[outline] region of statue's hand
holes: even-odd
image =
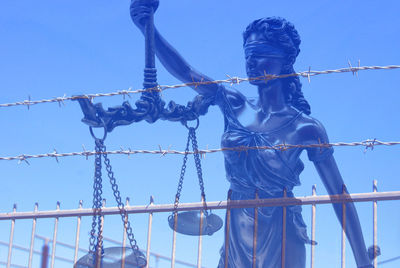
[[[131,1],[130,10],[130,14],[133,21],[138,28],[143,31],[144,29],[145,24],[149,17],[152,11],[152,9],[154,13],[157,9],[159,4],[159,0],[133,0]]]

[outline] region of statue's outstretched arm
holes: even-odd
[[[165,68],[175,77],[184,83],[206,81],[213,81],[210,78],[202,74],[196,70],[189,64],[186,61],[162,36],[156,28],[154,32],[155,46],[155,51],[158,58]],[[132,0],[130,11],[132,19],[136,26],[143,32],[145,23],[148,18],[150,12],[150,8],[157,9],[158,5],[158,0]],[[218,87],[216,84],[210,84],[208,85],[202,85],[191,88],[195,89],[199,93],[205,96],[215,94]]]
[[[358,267],[370,267],[371,261],[368,255],[364,240],[360,223],[354,203],[346,203],[346,226],[345,231],[350,243]],[[326,188],[329,195],[333,195],[342,194],[344,182],[341,176],[333,155],[330,155],[321,161],[313,162]],[[333,205],[336,214],[340,222],[342,223],[342,204],[337,203]]]

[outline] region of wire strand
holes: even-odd
[[[168,149],[169,150],[163,150],[160,145],[158,150],[133,150],[129,148],[125,150],[122,148],[119,150],[99,152],[93,151],[86,151],[79,152],[59,153],[55,150],[51,153],[37,154],[35,155],[23,154],[16,156],[0,157],[0,160],[19,160],[19,163],[23,161],[29,164],[28,159],[49,158],[55,158],[58,163],[58,157],[83,156],[87,157],[99,154],[122,155],[147,154],[158,154],[162,156],[169,154],[174,154],[181,155],[198,153],[203,156],[206,154],[219,152],[230,151],[241,153],[242,152],[246,152],[250,150],[275,150],[284,151],[296,148],[321,148],[360,146],[365,148],[364,152],[369,149],[373,150],[375,146],[391,146],[400,145],[400,141],[385,142],[374,139],[369,139],[358,142],[340,142],[334,143],[302,144],[298,144],[294,145],[285,143],[272,146],[255,146],[251,147],[247,146],[231,147],[212,149],[203,149],[196,152],[192,151],[187,152]]]
[[[266,74],[262,76],[249,78],[232,77],[227,75],[228,79],[208,81],[203,80],[180,84],[172,85],[159,85],[155,87],[146,89],[138,89],[134,90],[130,88],[126,90],[121,90],[108,93],[103,93],[85,94],[77,96],[67,96],[38,100],[31,100],[29,95],[28,100],[10,103],[0,104],[0,107],[25,106],[29,107],[36,104],[49,103],[58,103],[60,107],[66,101],[81,99],[88,99],[92,101],[94,98],[101,97],[107,97],[121,95],[126,96],[130,96],[130,94],[134,94],[146,92],[161,92],[170,89],[185,87],[197,87],[202,85],[219,84],[241,84],[239,83],[259,80],[263,80],[267,81],[271,80],[297,76],[307,78],[310,83],[312,76],[337,73],[346,73],[350,72],[356,74],[362,70],[383,70],[400,69],[400,65],[376,66],[364,66],[352,67],[349,62],[349,67],[331,70],[315,71],[311,70],[289,74],[277,75]]]

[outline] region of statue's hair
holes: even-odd
[[[299,47],[301,42],[299,35],[293,24],[280,17],[268,17],[266,18],[258,19],[249,24],[243,34],[243,45],[245,45],[248,37],[253,33],[260,33],[265,39],[265,41],[276,47],[281,49],[285,52],[287,61],[288,62],[283,68],[282,73],[284,74],[295,73],[293,65],[300,51]],[[285,88],[284,92],[287,99],[291,104],[294,107],[306,114],[310,114],[311,112],[310,106],[305,99],[301,89],[302,85],[298,76],[292,77],[284,78]]]

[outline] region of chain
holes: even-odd
[[[191,135],[192,141],[192,147],[194,154],[193,154],[197,172],[202,199],[202,201],[204,205],[204,211],[206,217],[208,214],[206,202],[206,198],[205,194],[203,177],[202,172],[201,162],[200,158],[200,154],[199,154],[195,128],[190,127],[192,128],[189,128],[189,135]]]
[[[97,139],[95,145],[95,149],[96,153],[95,158],[95,169],[93,189],[93,202],[92,209],[94,210],[94,214],[92,218],[92,228],[90,233],[89,246],[89,251],[93,253],[101,249],[102,250],[103,243],[102,238],[102,225],[101,218],[102,196],[102,175],[101,171],[102,167],[101,160],[102,149],[101,144]],[[97,238],[96,235],[96,225],[98,229],[97,232]]]
[[[135,254],[136,259],[138,257],[136,253],[139,252],[139,247],[137,246],[137,242],[135,239],[130,222],[129,220],[125,220],[128,218],[127,212],[121,198],[120,192],[115,178],[112,169],[109,158],[108,158],[107,154],[103,154],[104,160],[104,162],[113,192],[113,194],[117,203],[124,226],[126,230],[127,235],[130,245]],[[102,145],[102,149],[104,153],[106,151],[106,147],[103,143]],[[137,263],[139,263],[138,260]]]
[[[93,189],[94,190],[93,197],[93,203],[92,207],[95,211],[93,216],[91,234],[89,241],[90,245],[89,251],[93,253],[96,252],[94,261],[97,261],[100,254],[104,255],[103,245],[101,212],[102,202],[102,172],[101,174],[102,165],[101,158],[104,157],[104,162],[113,192],[122,220],[131,248],[136,259],[136,262],[139,266],[140,260],[139,261],[140,251],[134,236],[131,225],[128,219],[128,214],[122,201],[120,192],[109,160],[104,142],[107,135],[107,130],[104,121],[102,121],[104,128],[104,134],[102,138],[97,138],[94,134],[92,127],[89,128],[91,134],[95,141],[95,179]],[[97,242],[96,240],[96,224],[98,227],[98,231]]]
[[[183,183],[185,174],[190,141],[192,141],[192,146],[194,158],[195,163],[198,177],[201,194],[204,206],[204,212],[206,216],[208,215],[205,192],[204,188],[204,184],[201,165],[200,156],[198,148],[197,140],[195,131],[198,126],[198,122],[196,127],[187,127],[186,123],[185,125],[189,130],[185,151],[185,153],[181,170],[177,191],[175,198],[174,207],[174,213],[176,213],[181,193],[183,187]]]
[[[189,146],[191,137],[190,130],[189,133],[187,140],[186,146],[185,153],[181,170],[180,177],[178,185],[177,192],[175,197],[174,208],[174,213],[176,213],[180,197],[183,185],[184,175],[185,175],[187,159],[188,158]]]

